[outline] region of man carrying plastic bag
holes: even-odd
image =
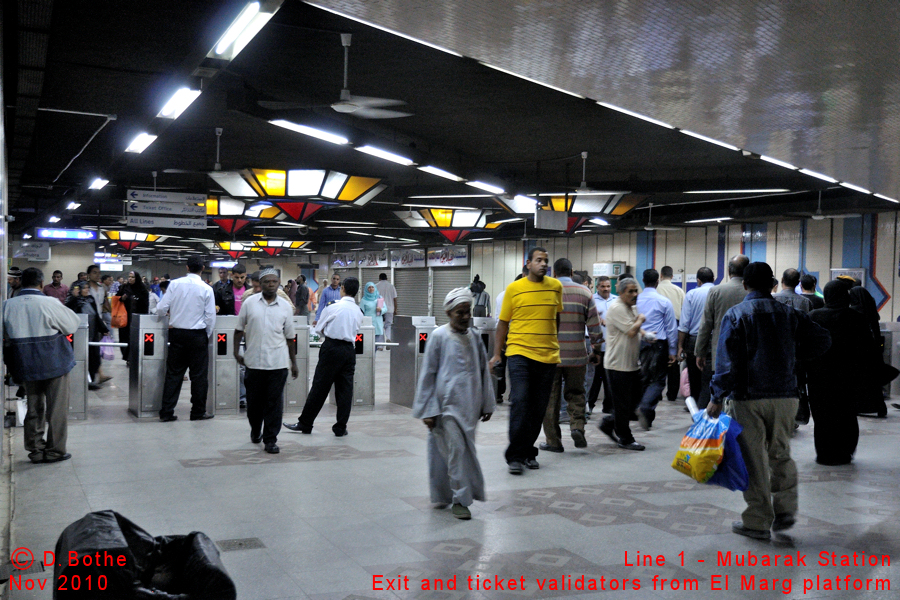
[[[727,398],[726,412],[742,425],[743,432],[738,439],[749,477],[748,489],[743,494],[748,507],[731,527],[734,533],[761,540],[770,539],[770,530],[781,531],[794,526],[797,509],[797,470],[790,454],[790,440],[798,404],[796,365],[800,362],[823,354],[831,345],[829,333],[811,321],[807,315],[773,299],[770,292],[773,273],[768,263],[754,262],[745,269],[743,284],[749,292],[743,301],[727,311],[722,321],[716,356],[716,367],[711,386],[711,400],[706,413],[712,418],[718,417]]]
[[[688,403],[694,422],[684,437],[672,465],[677,470],[699,482],[722,486],[733,491],[746,491],[748,486],[748,474],[737,439],[742,430],[742,426],[725,414],[716,418],[712,418],[704,411],[698,410],[692,398],[688,398]]]

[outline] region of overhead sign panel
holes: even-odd
[[[129,215],[127,223],[128,227],[157,228],[194,229],[200,229],[205,230],[207,226],[206,218],[200,219],[189,217],[182,217],[184,218],[171,217]]]
[[[149,202],[129,201],[127,204],[127,209],[129,213],[137,213],[163,215],[174,215],[200,217],[206,217],[206,209],[205,205],[190,204],[183,204],[172,202]]]
[[[24,241],[22,242],[13,242],[11,245],[11,253],[13,258],[21,258],[33,262],[45,262],[50,260],[51,256],[50,244],[46,242],[30,242]]]
[[[198,193],[186,193],[146,190],[127,190],[126,196],[126,200],[131,201],[142,201],[171,202],[188,204],[193,203],[205,203],[207,199],[206,194]]]
[[[88,241],[97,239],[97,231],[78,229],[62,229],[40,228],[36,230],[36,237],[40,239],[73,240],[79,240]]]

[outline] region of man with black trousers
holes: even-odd
[[[315,331],[324,338],[312,384],[303,410],[296,424],[284,423],[285,427],[291,431],[309,434],[333,384],[337,408],[337,420],[331,429],[338,438],[347,435],[347,425],[352,405],[352,395],[356,361],[355,340],[364,315],[354,300],[359,290],[359,280],[354,277],[347,277],[340,286],[340,299],[323,309],[315,326]]]
[[[202,258],[192,255],[187,262],[188,275],[172,281],[157,308],[157,315],[169,315],[168,340],[169,344],[160,420],[166,422],[178,420],[173,410],[177,404],[185,372],[190,368],[191,390],[191,420],[204,420],[214,418],[205,412],[208,389],[208,362],[209,358],[208,343],[213,332],[216,312],[213,289],[200,278],[204,265]]]

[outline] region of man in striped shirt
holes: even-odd
[[[585,389],[584,382],[588,357],[585,345],[585,327],[587,327],[594,350],[592,358],[599,355],[602,338],[598,314],[590,292],[586,287],[572,280],[573,268],[569,259],[561,258],[554,263],[554,272],[563,287],[562,297],[563,305],[557,336],[560,350],[560,361],[555,371],[548,406],[543,422],[543,429],[546,441],[538,447],[542,450],[553,452],[563,452],[559,419],[561,391],[565,395],[572,439],[577,449],[587,447],[584,431],[585,421]]]

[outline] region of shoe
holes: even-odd
[[[599,430],[610,438],[614,443],[619,444],[619,439],[614,430],[614,422],[610,420],[603,420],[599,423],[598,428]]]
[[[278,446],[274,443],[270,443],[265,445],[265,452],[269,453],[270,454],[276,454],[280,453],[280,450]]]
[[[524,468],[522,463],[516,461],[508,462],[508,473],[515,475],[522,475]]]
[[[170,422],[175,421],[179,418],[178,417],[177,415],[170,415],[166,416],[160,416],[160,421],[163,422]]]
[[[471,520],[471,513],[468,508],[463,506],[460,504],[453,504],[452,509],[452,513],[455,518],[462,520]]]
[[[283,426],[287,429],[293,432],[297,432],[307,434],[311,434],[312,429],[310,428],[307,429],[302,427],[299,423],[283,423]]]
[[[253,435],[253,433],[251,433],[250,439],[253,444],[257,444],[261,442],[262,440],[262,435]]]
[[[240,400],[239,403],[239,408],[244,409],[246,408],[246,401],[244,400]]]
[[[560,445],[561,446],[552,446],[546,443],[542,443],[538,446],[540,450],[549,452],[562,453],[564,452],[564,448]]]
[[[789,529],[795,525],[796,520],[794,515],[785,513],[785,514],[776,515],[772,526],[772,530],[777,532]]]
[[[113,377],[108,375],[104,375],[106,376],[101,377],[97,383],[102,384],[113,379]]]
[[[744,527],[742,521],[734,521],[732,524],[732,529],[733,533],[754,539],[768,541],[771,537],[770,531],[766,530],[757,530]]]
[[[98,383],[90,382],[88,385],[89,390],[94,391],[101,389],[103,387]]]
[[[637,419],[642,429],[646,431],[650,430],[651,426],[652,426],[651,422],[647,416],[642,412],[638,412]]]
[[[571,431],[571,436],[574,442],[575,448],[584,448],[588,445],[585,436],[584,431],[576,429]]]
[[[538,461],[534,458],[525,459],[523,463],[525,467],[532,470],[536,470],[540,468]]]
[[[628,443],[624,443],[620,441],[617,443],[618,447],[623,449],[637,451],[641,451],[645,450],[645,446],[634,441]]]
[[[40,464],[44,462],[44,455],[43,450],[39,450],[41,451],[37,451],[29,453],[29,460],[34,464]]]
[[[193,414],[190,418],[191,421],[196,421],[213,419],[214,417],[215,416],[207,413],[203,414],[198,416],[193,416]]]
[[[46,464],[49,463],[53,463],[65,461],[72,458],[71,453],[64,453],[66,454],[49,457],[45,457],[42,462]]]
[[[346,436],[348,435],[348,431],[346,429],[342,430],[334,430],[333,428],[333,432],[336,437],[341,437]]]

